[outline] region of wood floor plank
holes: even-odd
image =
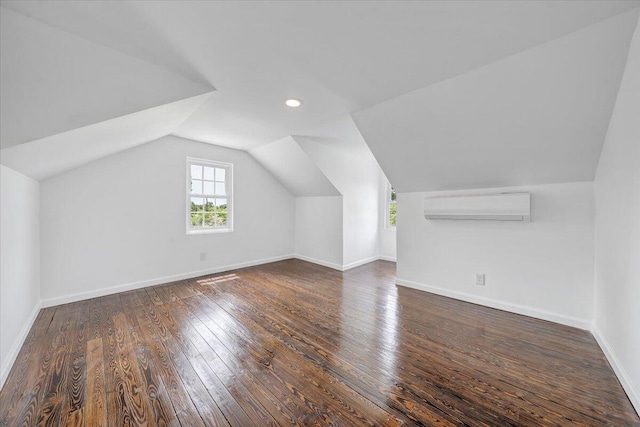
[[[430,377],[430,383],[439,383],[441,388],[445,386],[446,378],[442,378],[439,382],[438,380],[442,376],[438,374],[438,375]],[[444,396],[438,389],[438,393],[443,397],[446,395],[458,395],[460,391],[458,390],[447,390]],[[490,402],[491,404],[490,408],[505,406],[505,402]],[[356,342],[354,348],[359,348],[366,347],[366,342]],[[513,414],[508,412],[503,411],[502,415],[506,415],[508,418],[513,418]],[[495,418],[502,423],[508,422],[505,420],[500,420],[500,414],[495,414]],[[331,348],[330,344],[324,343],[324,348],[331,352]],[[495,423],[496,419],[490,418],[484,421],[491,423]],[[294,323],[298,324],[302,323],[305,319],[299,319]],[[366,364],[371,365],[375,365],[374,361],[369,360]],[[247,285],[239,282],[236,286],[241,287]],[[479,384],[480,390],[487,387],[483,384]],[[559,422],[567,422],[567,420],[562,418],[556,421]],[[356,354],[352,353],[350,358],[358,357]],[[454,404],[455,402],[448,401],[447,404],[448,405]],[[459,376],[463,376],[465,375],[458,372],[456,374]],[[251,288],[246,288],[247,292],[251,292]],[[370,349],[365,353],[372,353],[372,349]],[[433,402],[434,396],[432,394],[430,397]],[[345,340],[343,337],[342,343],[344,346]],[[484,397],[481,395],[477,396],[481,399]],[[484,411],[489,413],[489,410]],[[304,330],[304,325],[301,325],[303,328]],[[346,337],[349,339],[354,339],[352,338]],[[409,341],[414,341],[412,340],[406,340]],[[399,381],[401,379],[396,379]],[[471,387],[471,392],[473,389]]]
[[[142,309],[141,305],[137,296],[139,292],[135,291],[133,292],[121,294],[131,338],[132,351],[135,355],[136,362],[141,381],[140,385],[143,389],[149,401],[149,405],[152,411],[152,416],[150,419],[152,425],[167,426],[178,426],[180,425],[175,413],[175,410],[167,392],[165,385],[158,373],[137,321],[136,310]]]
[[[611,419],[612,415],[610,414],[608,414],[608,418],[604,418],[601,421],[608,419]],[[566,419],[562,418],[558,421],[566,423],[567,421]],[[579,417],[577,418],[585,418],[580,415],[575,413],[572,415],[577,416]],[[356,346],[356,348],[357,348],[363,345],[362,343],[358,343]],[[318,306],[316,303],[314,306],[316,310],[317,312],[318,310]],[[414,340],[405,340],[405,342],[410,341],[412,342]],[[343,338],[342,341],[343,346],[345,341]],[[496,407],[497,406],[492,404],[491,408],[492,407]],[[582,395],[584,394],[578,393],[575,394]],[[453,393],[448,393],[451,394],[455,394]],[[356,321],[355,319],[352,321]],[[588,419],[587,422],[589,422]],[[593,422],[593,420],[590,421]]]
[[[171,305],[171,310],[164,306],[158,307],[151,313],[152,317],[158,319],[154,324],[161,324],[167,329],[165,333],[171,335],[172,339],[168,339],[169,343],[173,344],[174,340],[180,347],[188,358],[195,359],[200,354],[185,337],[185,332],[189,331],[186,322],[180,322],[176,319],[175,315],[180,305],[180,301],[174,301]],[[275,421],[265,412],[263,407],[255,402],[251,402],[253,409],[259,408],[260,417],[262,424],[271,424]],[[190,372],[189,368],[186,364],[184,368]],[[180,328],[177,327],[180,323]]]
[[[79,304],[78,317],[76,327],[72,335],[71,350],[67,386],[67,395],[62,408],[62,414],[65,425],[84,426],[84,414],[83,409],[85,405],[86,377],[86,338],[90,328],[90,313],[91,303],[87,301]]]
[[[259,401],[262,407],[266,408],[273,417],[277,420],[282,416],[294,424],[302,422],[301,418],[308,422],[311,418],[301,410],[301,406],[309,406],[320,419],[331,419],[330,414],[321,408],[320,402],[315,403],[305,398],[300,399],[300,393],[289,384],[275,384],[268,380],[271,374],[260,356],[256,357],[256,353],[249,348],[237,345],[232,338],[223,333],[217,324],[206,311],[191,305],[195,301],[185,301],[193,312],[198,314],[197,320],[203,328],[198,331],[206,338],[208,343],[215,343],[215,350],[231,368],[233,372],[249,370],[251,375],[242,374],[239,379],[248,390],[250,395]],[[295,398],[302,401],[302,405],[296,402]]]
[[[196,333],[190,334],[189,338],[198,349],[212,371],[236,401],[252,424],[258,425],[272,423],[273,418],[251,391],[256,383],[247,381],[246,369],[255,375],[255,370],[250,366],[244,365],[241,357],[231,352],[207,326],[196,316],[191,316],[188,320]],[[215,377],[210,379],[215,382]],[[237,415],[242,417],[242,413]]]
[[[124,313],[119,313],[113,318],[117,353],[117,361],[120,372],[122,376],[122,384],[129,406],[131,419],[131,423],[135,425],[147,425],[154,417],[151,413],[151,409],[149,405],[149,400],[148,391],[143,384],[143,378],[139,371],[136,361],[137,358],[131,343],[130,333]]]
[[[209,303],[205,300],[200,300],[206,305],[201,307],[201,312],[206,312],[208,307],[217,310],[218,327],[231,337],[242,347],[256,349],[253,355],[258,362],[268,367],[271,374],[276,380],[289,389],[296,390],[298,394],[308,393],[309,397],[314,396],[318,402],[322,402],[351,421],[361,425],[367,425],[369,420],[364,414],[374,419],[374,425],[399,425],[398,421],[390,414],[370,403],[352,390],[348,390],[336,378],[332,377],[310,365],[307,373],[295,368],[297,363],[304,362],[298,354],[281,345],[260,330],[258,323],[253,323],[249,317],[244,317],[242,321],[235,320],[224,308],[217,309],[213,306],[216,302]],[[234,307],[218,301],[238,316],[240,312]],[[334,384],[330,391],[322,385],[326,382]],[[289,364],[280,362],[281,357],[285,362],[295,358],[291,368]],[[317,381],[311,374],[326,376]],[[304,383],[314,386],[308,388]]]
[[[136,313],[138,323],[141,330],[142,336],[150,350],[154,364],[157,368],[160,376],[163,380],[178,418],[182,424],[197,426],[211,425],[212,412],[217,409],[208,407],[197,407],[201,400],[195,390],[189,388],[189,382],[182,378],[182,370],[184,366],[176,366],[170,352],[165,345],[172,338],[164,325],[149,305],[150,315],[145,311]],[[192,378],[187,378],[195,384]],[[178,352],[173,352],[177,356]]]
[[[395,264],[379,260],[344,273],[294,259],[135,290],[41,310],[0,393],[0,426],[64,425],[73,426],[185,426],[315,425],[382,426],[413,425],[436,426],[640,426],[640,420],[592,335],[585,331],[467,303],[395,285]]]
[[[23,396],[26,397],[25,405],[14,421],[15,425],[55,425],[59,423],[62,416],[61,406],[67,377],[67,367],[70,350],[70,330],[75,324],[78,306],[68,304],[57,308],[53,317],[47,328],[43,340],[50,344],[42,356],[38,379],[34,382],[30,391]]]
[[[265,316],[264,310],[260,310],[250,306],[248,314],[252,309],[257,317],[256,324],[262,323],[265,328],[270,326],[269,332],[280,339],[288,348],[293,349],[302,357],[309,361],[311,361],[323,371],[330,372],[335,376],[326,382],[338,384],[343,381],[359,393],[369,397],[380,405],[385,406],[387,402],[377,400],[373,396],[381,390],[385,390],[385,394],[404,409],[411,408],[414,415],[419,413],[423,420],[428,421],[428,425],[452,425],[456,420],[442,412],[434,412],[432,408],[420,407],[418,403],[405,396],[400,396],[392,390],[396,388],[380,382],[374,376],[370,376],[343,359],[334,357],[331,352],[317,344],[317,340],[309,341],[301,335],[278,322],[287,321],[271,313],[272,317]],[[419,421],[413,417],[408,417],[414,421]]]
[[[54,306],[40,310],[35,322],[28,335],[9,374],[4,386],[0,392],[0,401],[4,405],[0,414],[0,426],[5,426],[9,425],[10,420],[15,416],[20,399],[24,397],[28,385],[33,383],[37,372],[34,368],[43,356],[42,351],[42,341],[46,331],[54,316],[56,309]]]
[[[205,333],[206,339],[201,334],[204,326],[193,312],[189,312],[187,307],[181,301],[171,310],[180,320],[180,324],[191,326],[182,328],[183,334],[176,334],[182,346],[201,378],[206,381],[207,387],[221,405],[225,413],[229,413],[228,419],[232,425],[246,425],[252,418],[256,422],[271,422],[270,417],[266,415],[267,408],[272,408],[271,418],[283,416],[294,425],[294,417],[290,414],[284,415],[273,390],[265,393],[260,391],[257,397],[248,390],[255,389],[260,386],[246,374],[234,375],[234,371],[249,370],[255,373],[255,366],[248,366],[240,368],[242,359],[230,354],[219,340]],[[266,409],[263,402],[269,402]],[[221,354],[217,355],[216,350]]]
[[[103,356],[104,352],[102,338],[98,337],[92,339],[87,342],[87,351],[86,356],[87,360],[86,367],[86,392],[87,396],[85,410],[86,419],[90,420],[92,425],[98,427],[107,427],[107,413],[105,383],[105,366]]]

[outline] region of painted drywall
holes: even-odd
[[[249,151],[249,154],[253,157],[296,197],[335,196],[341,195],[291,136],[271,143],[263,145]]]
[[[0,16],[0,87],[0,115],[2,122],[0,133],[0,144],[3,148],[57,134],[212,91],[213,87],[189,79],[160,67],[140,60],[50,26],[3,7]]]
[[[40,207],[39,183],[7,167],[0,165],[0,343],[0,389],[39,310],[40,294],[40,225],[39,221]]]
[[[326,196],[324,197],[296,197],[295,202],[295,255],[301,259],[327,266],[341,271],[343,263],[343,196]]]
[[[282,2],[200,1],[4,1],[2,5],[94,42],[162,66],[198,76],[215,84],[220,90],[176,131],[181,136],[246,149],[293,134],[307,134],[310,128],[337,115],[355,111],[427,85],[459,75],[496,60],[556,38],[637,6],[634,1],[413,1],[409,2],[315,1]],[[304,106],[294,111],[285,107],[283,101],[288,95],[304,99]],[[88,103],[74,104],[84,108],[95,108],[91,96]],[[62,52],[55,48],[46,54],[61,56]],[[403,144],[397,139],[390,139],[389,145]],[[107,64],[120,75],[122,68]],[[53,110],[61,99],[53,97]]]
[[[343,197],[342,205],[343,209],[343,267],[348,268],[366,260],[374,260],[378,255],[379,197],[379,165],[349,116],[345,116],[325,127],[315,130],[312,136],[292,136]]]
[[[191,114],[208,98],[209,94],[205,94],[105,121],[41,139],[5,148],[0,151],[0,159],[3,164],[37,180],[46,179],[106,156],[152,141],[170,134],[178,124]]]
[[[218,268],[291,255],[294,248],[294,197],[245,152],[170,136],[155,141],[99,160],[77,169],[41,182],[42,294],[43,303],[75,294],[92,293],[106,289]],[[234,228],[233,232],[206,234],[186,235],[186,159],[192,157],[233,163],[234,167]],[[206,253],[206,261],[200,261],[200,253]]]
[[[403,193],[398,194],[398,218],[397,223],[398,253],[397,282],[458,298],[588,329],[593,309],[594,214],[593,186],[591,182],[467,191]],[[426,221],[423,212],[423,202],[426,195],[444,194],[492,193],[498,191],[529,191],[531,195],[531,222],[453,221]],[[486,274],[486,286],[480,286],[475,284],[475,273]]]
[[[594,334],[599,340],[636,410],[640,413],[640,307],[640,21],[633,38],[624,75],[601,155],[594,185],[596,209],[595,234],[595,295]]]
[[[638,13],[636,9],[476,69],[384,102],[353,114],[356,123],[387,176],[399,192],[411,192],[544,184],[593,180],[602,146],[624,69],[626,58]]]
[[[343,262],[344,268],[349,268],[360,264],[364,262],[373,261],[378,255],[377,247],[378,245],[378,211],[377,186],[373,188],[367,185],[363,185],[362,190],[351,197],[343,197],[343,242],[344,246],[343,251]]]
[[[388,216],[387,209],[388,185],[388,181],[382,170],[380,170],[379,177],[379,221],[378,246],[379,258],[390,261],[395,261],[397,252],[396,245],[396,228],[387,226]]]

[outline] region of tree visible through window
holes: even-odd
[[[188,159],[188,225],[187,232],[193,232],[213,230],[230,231],[232,218],[231,213],[231,200],[232,164],[193,159]]]
[[[387,224],[388,227],[396,227],[396,214],[397,206],[396,197],[396,193],[393,187],[390,183],[388,186],[387,209],[387,215],[388,219]]]

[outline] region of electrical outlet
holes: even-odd
[[[484,286],[485,284],[485,274],[475,274],[475,281],[476,285],[479,285]]]
[[[206,254],[205,252],[201,252],[200,255],[200,261],[206,261]]]

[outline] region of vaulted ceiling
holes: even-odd
[[[631,37],[639,19],[636,11],[614,17],[568,35],[485,66],[384,102],[355,113],[354,120],[387,175],[397,190],[403,192],[512,186],[593,180],[625,66]]]
[[[293,135],[313,138],[351,115],[388,177],[402,191],[585,179],[592,176],[623,70],[629,41],[636,24],[638,1],[570,1],[344,2],[38,1],[24,2],[2,1],[1,80],[2,159],[20,157],[15,146],[29,145],[32,153],[47,145],[65,155],[69,148],[62,142],[71,131],[100,124],[99,133],[110,135],[126,117],[139,134],[118,150],[167,133],[249,151]],[[169,125],[146,132],[151,125],[134,114],[187,99],[199,99],[178,110]],[[39,176],[44,177],[108,152],[94,148],[114,141],[76,134],[79,140],[95,139],[94,145],[74,142],[75,160]],[[292,111],[282,104],[288,96],[304,99],[303,107]],[[332,138],[340,141],[340,125],[336,125]],[[532,164],[523,166],[522,158],[528,158]]]
[[[340,196],[339,192],[313,161],[305,152],[294,138],[290,136],[277,141],[251,149],[250,154],[259,162],[280,182],[295,196],[299,197],[310,196]]]
[[[204,93],[214,90],[210,85],[192,81],[166,69],[138,59],[72,34],[48,26],[7,9],[3,9],[0,17],[1,45],[1,113],[2,125],[0,137],[4,148],[57,134]]]

